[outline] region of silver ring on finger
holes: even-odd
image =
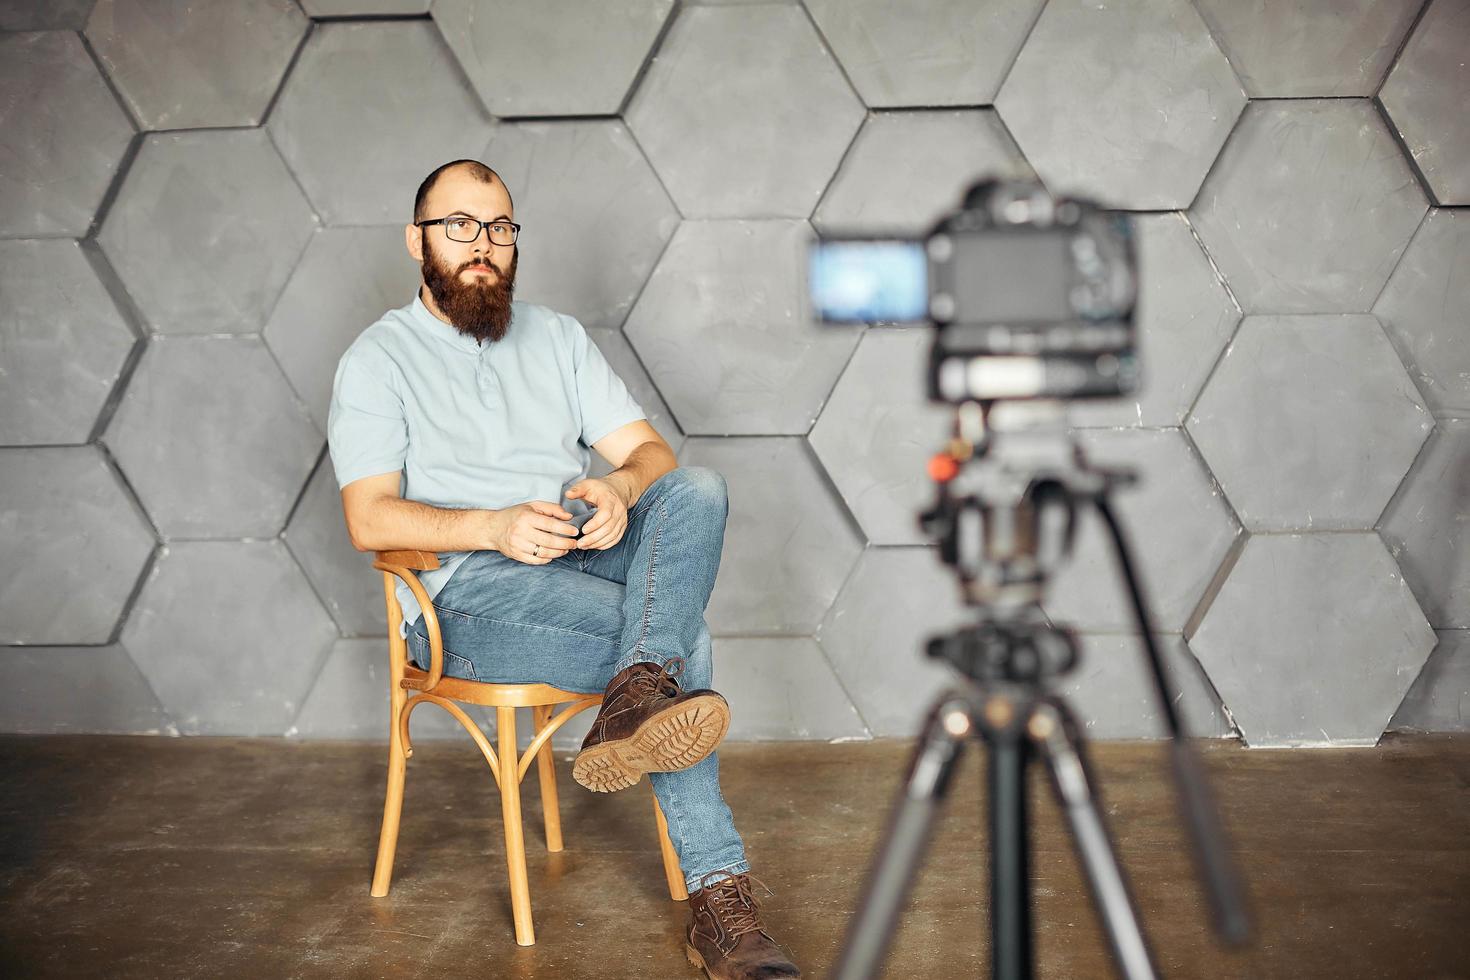
[[[539,545],[533,545],[533,556],[539,557]]]

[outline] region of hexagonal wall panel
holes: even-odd
[[[1247,317],[1195,407],[1187,426],[1245,525],[1253,531],[1371,528],[1433,427],[1432,419],[1375,318],[1370,315],[1306,317]]]
[[[694,7],[680,11],[624,115],[682,213],[688,217],[808,217],[862,120],[864,110],[802,11],[791,6]]]
[[[58,31],[0,36],[0,90],[7,94],[0,104],[0,178],[0,237],[62,236],[82,237],[87,231],[135,131],[75,33]]]
[[[731,706],[732,718],[729,738],[740,740],[783,739],[848,739],[868,737],[869,732],[842,687],[817,642],[809,637],[715,637],[716,684]]]
[[[262,334],[320,431],[325,433],[333,380],[339,359],[354,339],[387,311],[411,303],[422,281],[420,267],[405,250],[402,225],[361,228],[319,229],[290,278]]]
[[[921,17],[910,7],[878,0],[807,0],[806,6],[866,104],[871,107],[969,105],[990,103],[1045,0],[947,0],[925,3]]]
[[[867,726],[878,737],[915,735],[923,722],[923,713],[939,690],[955,682],[956,674],[926,657],[923,647],[929,638],[974,621],[974,614],[963,605],[957,580],[932,548],[870,548],[865,552],[820,626],[819,640]]]
[[[324,443],[262,342],[255,338],[156,338],[145,352],[104,438],[162,534],[169,538],[270,537],[278,534]]]
[[[1470,732],[1470,630],[1447,630],[1437,632],[1438,644],[1392,719],[1389,729],[1430,732]]]
[[[822,233],[862,231],[871,234],[920,235],[939,218],[957,209],[968,186],[983,175],[1008,179],[1036,179],[1032,171],[993,110],[976,110],[877,113],[868,118],[813,215],[813,222]]]
[[[1470,101],[1470,72],[1464,55],[1470,44],[1470,6],[1454,0],[1432,0],[1378,96],[1381,100],[1429,184],[1437,202],[1446,205],[1470,205],[1470,116],[1464,109]]]
[[[6,298],[0,309],[0,369],[6,379],[0,386],[0,445],[85,443],[137,339],[75,241],[0,241],[0,295]]]
[[[1464,271],[1470,268],[1470,212],[1438,209],[1431,211],[1421,226],[1373,308],[1434,412],[1464,417],[1470,414],[1470,278]]]
[[[308,39],[267,123],[270,134],[322,218],[330,225],[368,225],[411,221],[416,187],[437,167],[456,158],[473,158],[487,142],[493,123],[465,81],[434,25],[420,21],[336,23],[319,24]]]
[[[330,460],[324,458],[310,479],[283,535],[286,544],[305,572],[344,636],[386,636],[386,620],[381,573],[372,568],[372,554],[355,550],[348,535],[339,491],[333,476]]]
[[[413,14],[423,14],[429,11],[431,0],[301,0],[302,6],[306,13],[313,17],[336,17],[370,15]]]
[[[1190,217],[1245,312],[1273,313],[1365,312],[1372,304],[1427,209],[1427,202],[1399,149],[1369,102],[1356,100],[1253,101],[1201,190]]]
[[[673,0],[606,0],[593,4],[570,0],[438,0],[432,16],[484,102],[496,116],[615,114],[673,6]]]
[[[1088,430],[1078,434],[1080,445],[1090,461],[1098,466],[1131,469],[1139,474],[1138,484],[1117,491],[1113,505],[1127,534],[1149,604],[1154,630],[1173,632],[1183,629],[1240,531],[1221,492],[1179,429],[1149,430]],[[1045,599],[1046,613],[1055,620],[1084,630],[1108,631],[1137,629],[1108,535],[1094,508],[1081,510],[1074,554],[1052,578]]]
[[[273,541],[186,542],[169,545],[152,571],[121,639],[183,734],[275,735],[283,733],[295,716],[336,636],[335,628],[281,542]]]
[[[1054,690],[1069,700],[1088,739],[1156,739],[1168,736],[1152,677],[1138,634],[1080,634],[1081,648],[1078,667],[1055,682]],[[1203,670],[1179,634],[1159,634],[1155,637],[1174,686],[1173,701],[1185,733],[1193,737],[1222,737],[1234,732]]]
[[[877,329],[866,332],[808,439],[873,544],[922,544],[928,541],[918,525],[917,514],[933,503],[934,485],[927,473],[927,461],[949,438],[952,412],[926,400],[927,353],[932,342],[929,330]]]
[[[355,739],[375,739],[387,742],[389,735],[389,664],[386,635],[372,639],[339,639],[333,646],[297,716],[284,734],[308,738]],[[446,711],[427,705],[415,710],[410,721],[412,740],[466,737],[463,729]],[[465,711],[478,721],[484,719],[487,710],[464,704]]]
[[[995,102],[1008,127],[1041,177],[1054,191],[1091,197],[1114,206],[1143,209],[1188,207],[1247,99],[1231,67],[1188,0],[1122,0],[1105,4],[1076,0],[1053,0],[1041,14]]]
[[[165,333],[247,333],[259,331],[318,222],[263,130],[234,130],[151,135],[146,138],[98,235],[99,243],[154,330]]]
[[[1142,388],[1128,397],[1077,401],[1069,406],[1069,418],[1077,426],[1180,426],[1241,318],[1240,310],[1199,246],[1183,214],[1135,215],[1133,222],[1141,282],[1135,317],[1136,341],[1142,368]]]
[[[686,443],[681,464],[712,467],[724,475],[729,483],[730,510],[725,536],[721,572],[706,615],[711,632],[761,635],[813,633],[864,545],[842,506],[823,481],[817,463],[800,439],[765,438],[761,439],[691,439]]]
[[[681,225],[629,317],[625,331],[686,434],[806,434],[859,338],[859,331],[823,328],[810,319],[803,268],[812,229],[802,221],[726,222],[687,222]]]
[[[588,334],[640,407],[644,410],[648,422],[677,454],[684,444],[685,436],[626,339],[618,330],[590,328]],[[594,450],[588,475],[597,476],[606,475],[612,468]]]
[[[616,121],[579,121],[560,123],[525,123],[500,126],[481,157],[503,177],[514,199],[516,220],[524,226],[519,241],[516,296],[576,316],[585,326],[619,328],[678,224],[680,217],[624,125]]]
[[[1440,629],[1470,627],[1470,503],[1470,420],[1440,420],[1436,430],[1382,518],[1381,530],[1432,625]]]
[[[99,647],[71,647],[15,648],[4,651],[7,682],[0,686],[0,732],[47,734],[64,733],[177,734],[144,677],[121,645]]]
[[[1427,657],[1436,639],[1378,535],[1368,532],[1252,536],[1190,643],[1250,745],[1375,744]]]
[[[84,32],[115,85],[146,130],[258,125],[310,23],[293,0],[232,0],[228,3],[202,4],[186,0],[98,0]]]
[[[1196,0],[1201,12],[1251,97],[1373,96],[1422,4],[1420,0],[1294,0],[1290,3],[1276,3],[1269,0]]]
[[[81,30],[93,5],[98,0],[10,0],[0,5],[0,31],[64,31]]]
[[[152,532],[95,447],[0,449],[0,549],[7,557],[0,569],[0,644],[96,644],[108,641],[156,543]]]

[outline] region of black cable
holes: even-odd
[[[1130,550],[1120,524],[1104,492],[1095,496],[1093,500],[1111,534],[1116,554],[1145,650],[1168,732],[1171,738],[1178,739],[1184,735],[1177,711],[1174,706],[1172,692],[1174,688],[1166,665],[1156,643],[1145,601]]]
[[[1184,821],[1194,845],[1193,850],[1211,908],[1215,930],[1228,944],[1241,945],[1249,938],[1250,924],[1243,889],[1230,855],[1224,828],[1200,763],[1189,742],[1184,737],[1173,701],[1169,672],[1155,642],[1139,579],[1121,526],[1104,492],[1092,498],[1111,534],[1117,559],[1127,588],[1171,739],[1171,761]]]

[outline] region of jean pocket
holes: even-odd
[[[446,649],[443,653],[444,659],[444,674],[469,680],[478,680],[476,671],[473,662]]]
[[[447,649],[443,649],[443,674],[469,680],[479,680],[473,662]],[[411,629],[408,634],[409,656],[411,661],[422,670],[427,671],[431,668],[431,648],[429,640]]]

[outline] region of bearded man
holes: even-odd
[[[711,638],[703,616],[718,570],[728,509],[725,480],[711,469],[682,467],[576,319],[513,298],[518,236],[510,193],[496,173],[478,161],[457,160],[434,170],[419,187],[405,237],[408,252],[422,267],[423,283],[412,303],[387,313],[357,338],[338,364],[329,420],[329,445],[352,543],[361,551],[409,549],[437,552],[441,566],[420,576],[440,622],[446,675],[498,683],[545,683],[573,691],[605,694],[603,703],[573,767],[574,779],[594,792],[620,791],[649,774],[690,892],[689,958],[716,980],[800,976],[758,918],[743,844],[720,792],[716,746],[728,728],[729,706],[711,689]],[[421,667],[429,667],[429,642],[416,598],[399,584],[409,652]],[[600,479],[587,478],[591,447],[615,469]]]

